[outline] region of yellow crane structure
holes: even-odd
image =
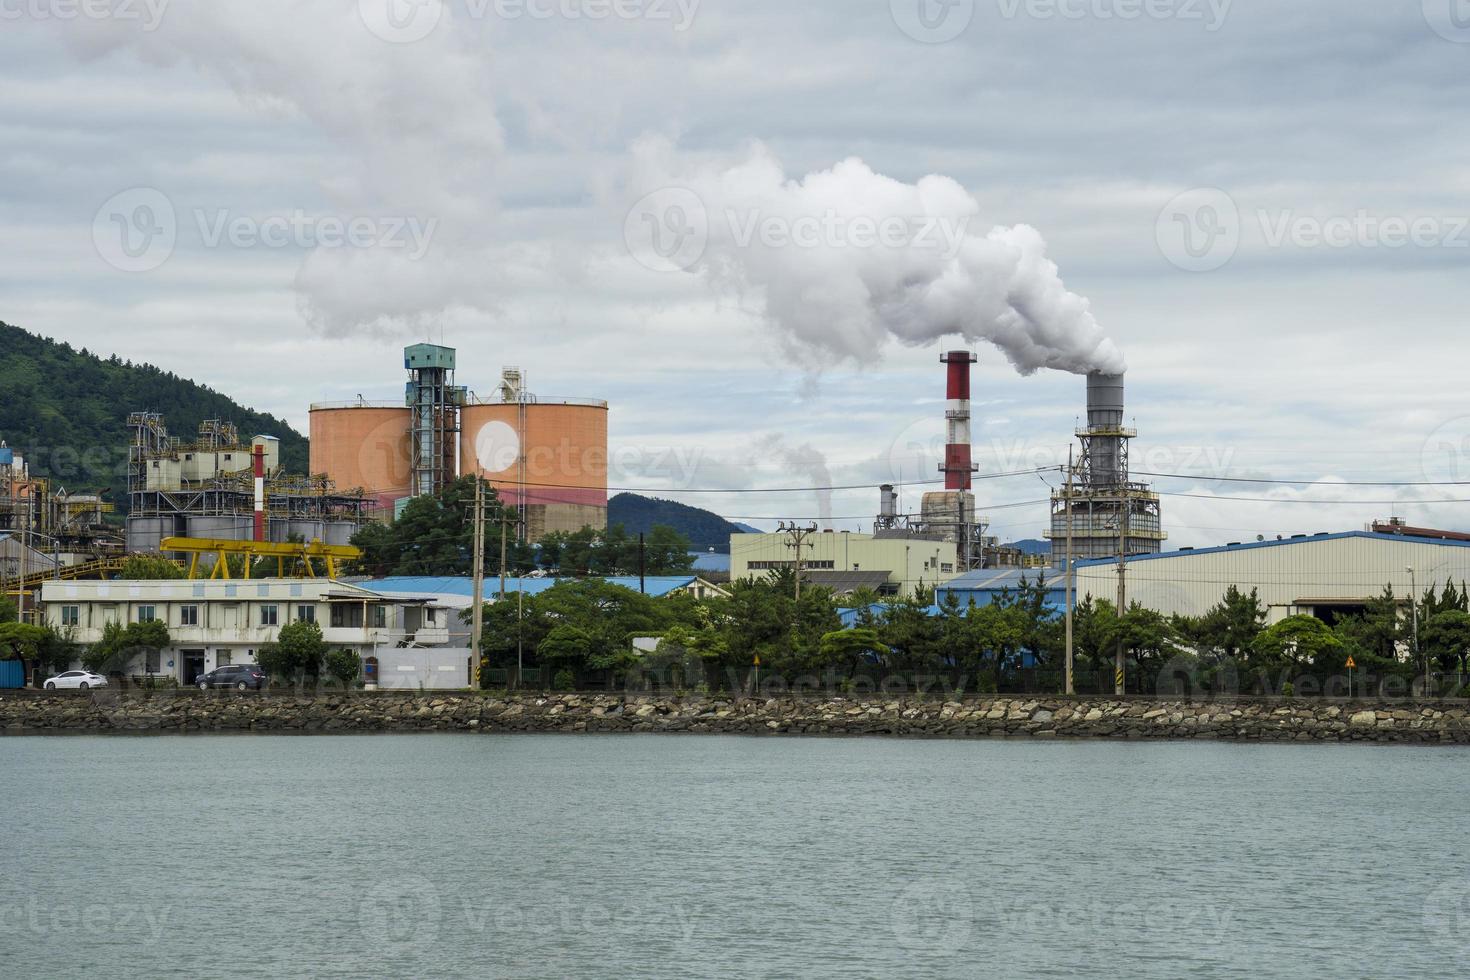
[[[276,558],[276,577],[293,577],[310,578],[319,577],[316,563],[320,562],[326,578],[337,578],[340,562],[359,559],[362,553],[358,547],[347,545],[327,545],[320,541],[275,543],[244,540],[167,537],[160,542],[160,551],[167,553],[189,554],[188,579],[200,578],[200,556],[214,554],[216,561],[206,577],[210,579],[230,579],[229,558],[236,555],[242,558],[243,577],[249,579],[253,562],[263,559]]]

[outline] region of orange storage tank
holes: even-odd
[[[364,489],[377,508],[391,512],[394,501],[410,494],[411,414],[407,406],[379,403],[351,402],[347,403],[312,405],[310,412],[310,469],[313,474],[326,474],[340,490]]]
[[[467,475],[477,471],[493,483],[502,499],[525,514],[529,540],[536,541],[551,531],[576,531],[588,526],[601,529],[606,527],[608,495],[608,406],[602,401],[542,400],[522,402],[469,402],[461,411],[460,472]]]

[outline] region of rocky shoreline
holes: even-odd
[[[660,733],[967,738],[1141,738],[1277,741],[1359,741],[1385,743],[1470,744],[1470,706],[1463,701],[1407,702],[1342,702],[1264,699],[1187,700],[1075,698],[987,697],[959,700],[908,697],[834,698],[739,698],[735,696],[607,694],[337,693],[304,695],[209,692],[0,692],[0,734],[250,732],[347,733],[416,732],[563,733]]]

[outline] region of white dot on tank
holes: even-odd
[[[520,440],[514,428],[503,421],[491,421],[481,427],[475,438],[476,457],[483,472],[493,474],[505,472],[515,466],[520,454]]]

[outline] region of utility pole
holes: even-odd
[[[21,549],[19,555],[19,580],[17,596],[18,623],[24,623],[25,619],[26,579],[28,570],[27,563],[31,530],[31,523],[33,519],[34,485],[28,482],[26,486],[27,496],[27,505],[25,523],[22,539],[20,543]]]
[[[1065,515],[1066,527],[1065,550],[1065,693],[1070,696],[1075,695],[1074,658],[1074,599],[1075,589],[1073,521],[1073,450],[1069,447],[1065,496],[1066,506]]]
[[[1416,659],[1420,656],[1418,604],[1417,591],[1417,585],[1414,568],[1409,566],[1406,570],[1409,574],[1411,583],[1410,592],[1413,652]],[[1426,656],[1424,660],[1425,680],[1424,697],[1430,696],[1431,677],[1429,660]]]
[[[779,526],[779,530],[787,534],[788,540],[787,547],[795,550],[795,600],[800,601],[802,575],[804,568],[803,548],[814,547],[806,540],[819,531],[816,523],[806,528],[798,527],[794,521],[789,524],[782,522]]]
[[[1119,522],[1118,577],[1117,612],[1120,622],[1127,609],[1126,571],[1127,551],[1127,541],[1129,526],[1129,512],[1131,501],[1129,490],[1126,484],[1121,488],[1122,509]],[[1125,655],[1125,643],[1120,629],[1115,659],[1115,695],[1121,696],[1126,693]]]
[[[499,593],[499,599],[503,600],[506,595],[507,555],[507,539],[508,517],[503,504],[500,509],[501,513],[500,544]]]
[[[477,472],[475,479],[474,513],[472,522],[474,539],[473,545],[472,634],[471,640],[472,656],[472,687],[478,690],[481,685],[481,639],[483,620],[484,548],[484,483]]]
[[[645,533],[639,532],[639,571],[640,593],[646,595],[646,552]]]

